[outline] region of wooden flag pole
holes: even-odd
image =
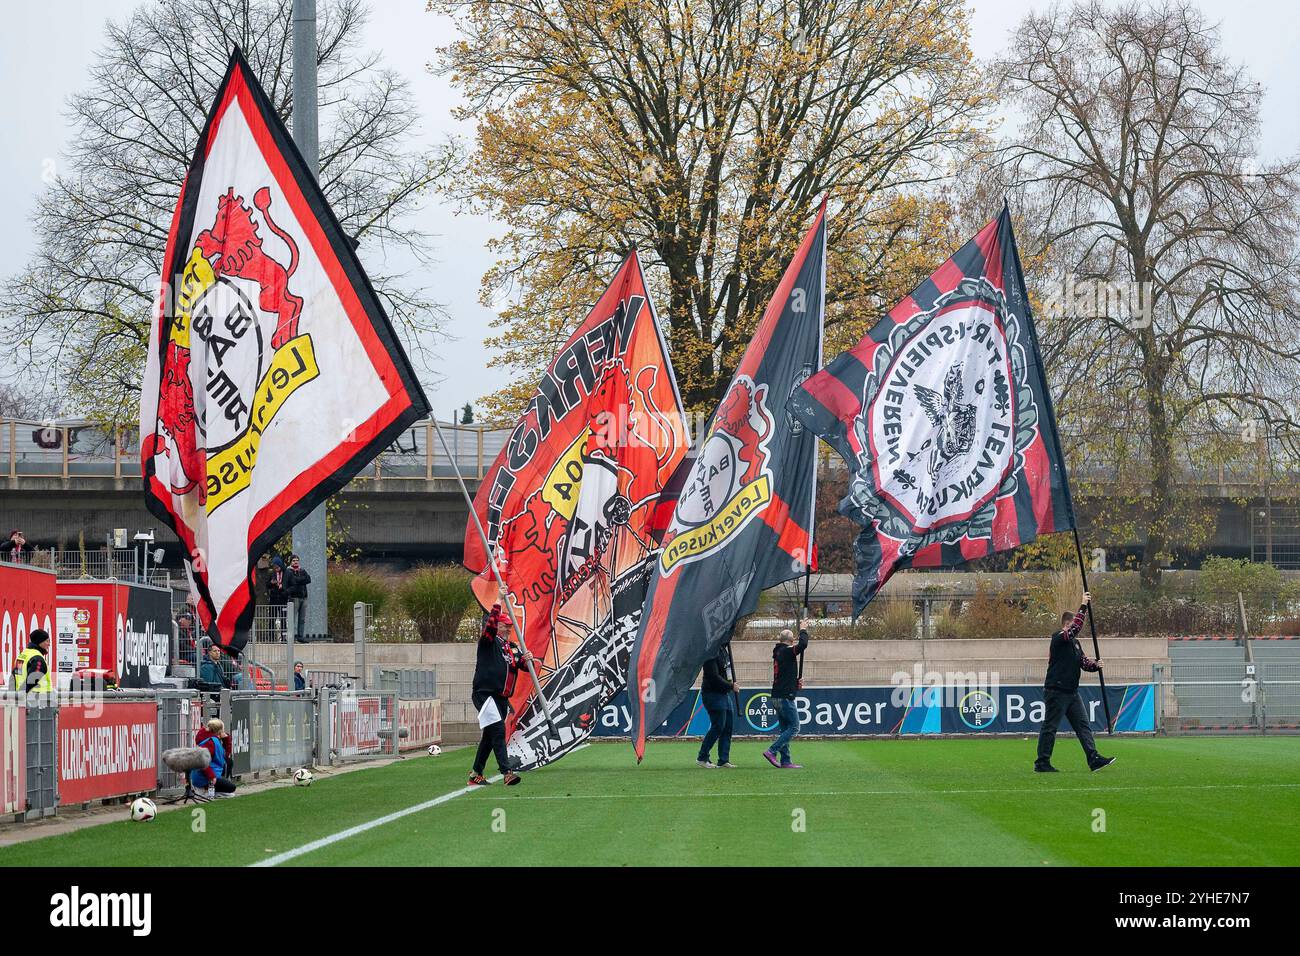
[[[1076,551],[1084,592],[1089,592],[1086,569],[1077,527],[1072,530]],[[1099,669],[1098,674],[1104,711],[1106,719],[1108,734],[1113,735],[1114,731],[1108,701],[1103,671]],[[1087,605],[1087,618],[1089,623],[1094,651],[1097,659],[1101,660],[1099,646],[1091,602]]]
[[[510,606],[509,593],[500,574],[493,552],[466,485],[459,470],[458,463],[449,446],[435,416],[431,416],[439,440],[450,462],[483,546],[485,556],[497,582],[503,605],[521,649],[528,651],[524,636]],[[559,732],[551,713],[550,707],[539,681],[531,659],[525,659],[525,664],[548,724],[553,734],[558,738]]]

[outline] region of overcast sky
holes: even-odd
[[[34,248],[27,221],[49,162],[56,162],[70,135],[63,111],[67,98],[86,84],[88,68],[101,41],[104,20],[122,18],[143,0],[46,0],[5,5],[6,39],[0,61],[0,136],[0,275],[11,274]],[[431,200],[418,218],[418,227],[434,235],[436,261],[426,282],[451,311],[450,333],[455,339],[436,345],[441,357],[431,365],[441,379],[429,394],[436,413],[445,419],[456,407],[490,390],[482,341],[492,314],[478,303],[478,280],[492,261],[484,244],[498,229],[490,219],[459,215]],[[1225,53],[1245,65],[1265,89],[1262,149],[1267,159],[1300,153],[1300,112],[1295,101],[1300,89],[1300,5],[1293,0],[1200,0],[1201,9],[1220,23]],[[436,49],[453,37],[450,23],[425,11],[425,0],[382,0],[374,2],[365,45],[383,52],[385,65],[407,76],[421,110],[421,138],[432,144],[452,132],[467,134],[449,115],[457,100],[447,81],[425,69]],[[989,58],[1002,51],[1010,30],[1027,11],[1043,9],[1049,4],[1027,0],[974,0],[972,43],[977,57]]]

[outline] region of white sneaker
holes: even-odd
[[[697,765],[702,768],[711,769],[715,769],[716,765],[710,761],[705,759],[697,760]]]
[[[735,765],[728,761],[723,763],[718,764],[717,767],[725,769],[736,769],[736,765]]]

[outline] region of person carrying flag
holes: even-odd
[[[1078,612],[1062,612],[1062,628],[1051,635],[1048,667],[1044,687],[1046,709],[1038,740],[1034,772],[1057,772],[1050,762],[1058,727],[1063,716],[1068,720],[1084,751],[1090,770],[1095,772],[1113,763],[1116,758],[1103,756],[1098,753],[1078,690],[1080,671],[1099,672],[1103,665],[1101,660],[1093,661],[1084,654],[1077,637],[1084,623],[1091,601],[1091,595],[1085,592]]]
[[[775,741],[762,755],[775,767],[783,769],[802,769],[801,765],[793,763],[789,749],[790,742],[798,733],[800,724],[794,698],[798,690],[802,689],[802,680],[798,675],[798,657],[807,647],[809,640],[805,621],[800,621],[798,643],[790,629],[780,631],[779,639],[773,650],[773,685],[771,694],[777,713],[780,731]]]
[[[469,786],[485,786],[490,783],[483,775],[489,753],[494,753],[506,786],[517,785],[521,777],[510,768],[506,738],[506,719],[510,709],[509,698],[513,694],[519,670],[532,656],[526,649],[522,651],[501,632],[510,626],[499,603],[493,605],[485,620],[477,648],[476,664],[472,685],[472,701],[479,714],[482,733],[468,782]],[[497,718],[483,725],[484,708],[490,708]]]

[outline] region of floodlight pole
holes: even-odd
[[[318,176],[319,153],[318,130],[317,33],[315,0],[292,0],[292,136],[312,176]],[[322,502],[294,527],[292,534],[293,548],[311,579],[302,623],[305,633],[320,634],[327,632],[327,606],[326,503]]]
[[[431,415],[435,431],[449,460],[481,542],[486,560],[495,577],[502,600],[502,606],[509,619],[521,650],[528,651],[524,635],[510,607],[509,593],[500,574],[491,546],[460,471],[457,459],[453,454],[435,415]],[[558,738],[559,732],[552,716],[551,710],[531,660],[526,659],[525,664],[544,714],[553,734]]]

